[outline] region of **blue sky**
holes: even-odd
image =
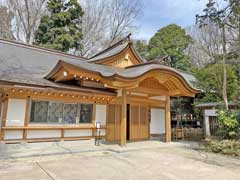
[[[141,27],[135,35],[136,38],[149,40],[155,33],[160,28],[172,23],[175,23],[185,28],[191,25],[195,24],[195,15],[200,13],[201,14],[208,0],[143,0],[143,15],[137,20],[137,24]]]

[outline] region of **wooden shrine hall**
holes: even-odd
[[[194,97],[198,90],[191,85],[195,78],[189,74],[161,64],[162,60],[146,61],[140,57],[136,51],[129,37],[127,37],[88,59],[40,47],[27,45],[11,41],[0,39],[0,96],[1,116],[0,141],[8,143],[21,142],[21,141],[32,142],[62,140],[74,140],[94,138],[96,127],[96,122],[101,123],[101,136],[107,141],[114,142],[124,145],[128,141],[148,140],[153,136],[164,136],[167,143],[171,141],[170,96],[189,96]]]

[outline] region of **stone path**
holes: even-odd
[[[132,143],[128,143],[124,148],[117,145],[113,145],[101,144],[101,146],[94,146],[93,141],[76,141],[74,142],[43,143],[12,145],[1,145],[0,154],[1,152],[0,167],[0,179],[3,180],[54,180],[80,180],[84,179],[91,180],[101,179],[128,180],[154,179],[173,180],[186,180],[191,179],[198,180],[240,180],[240,161],[239,159],[192,150],[188,143],[173,143],[167,144],[155,141],[151,141]]]

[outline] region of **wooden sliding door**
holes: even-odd
[[[137,104],[130,104],[129,108],[129,113],[128,120],[130,123],[128,131],[129,129],[130,133],[129,131],[130,136],[129,139],[131,141],[143,140],[147,140],[149,137],[149,109],[147,105]],[[116,142],[116,143],[120,142],[121,132],[121,105],[108,104],[107,117],[107,125],[106,140],[110,142]]]
[[[120,129],[121,131],[121,105],[119,105],[109,104],[107,108],[107,119],[106,123],[107,125],[106,140],[112,142],[119,142],[120,140],[121,134]]]
[[[147,105],[135,104],[130,104],[130,140],[132,141],[141,140],[145,140],[149,138],[149,117],[148,107]]]

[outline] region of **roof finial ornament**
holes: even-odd
[[[131,37],[132,33],[129,33],[126,38],[130,39],[128,40],[131,41]]]

